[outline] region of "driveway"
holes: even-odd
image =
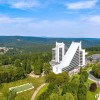
[[[87,73],[89,74],[88,79],[89,79],[97,83],[99,82],[100,84],[100,79],[96,78],[92,75],[92,70],[91,70]]]
[[[37,88],[32,96],[31,100],[34,100],[36,95],[42,87],[46,85],[46,83],[43,84]]]

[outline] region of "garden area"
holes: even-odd
[[[2,83],[0,86],[0,100],[7,100],[7,98],[10,86],[11,87],[13,87],[28,83],[32,83],[34,87],[33,89],[20,93],[16,95],[15,100],[30,100],[32,96],[32,95],[36,89],[38,87],[42,84],[44,83],[44,77],[34,78],[28,76],[27,78],[12,82],[8,83]]]
[[[11,87],[10,86],[9,91],[13,91],[14,90],[17,94],[23,92],[34,88],[33,84],[31,83],[27,83],[25,84],[13,87]]]

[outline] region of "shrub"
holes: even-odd
[[[95,92],[97,88],[97,87],[96,83],[92,83],[90,87],[90,91]]]

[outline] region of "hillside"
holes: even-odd
[[[59,42],[63,42],[67,44],[68,42],[68,44],[72,41],[82,41],[84,47],[96,46],[100,45],[100,39],[94,38],[52,38],[38,37],[31,37],[17,36],[0,36],[0,46],[13,46],[11,47],[15,46],[13,47],[27,46],[31,46],[35,44],[52,45],[57,41]]]

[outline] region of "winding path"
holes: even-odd
[[[100,79],[95,78],[91,73],[92,70],[89,70],[88,75],[89,73],[88,79],[89,79],[97,83],[100,82]]]
[[[37,88],[32,96],[31,100],[34,100],[35,97],[38,92],[42,87],[46,85],[46,83],[43,84]]]

